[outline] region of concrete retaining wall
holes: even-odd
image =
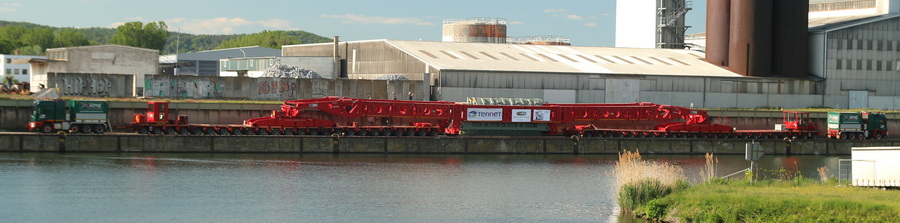
[[[158,152],[215,153],[369,153],[392,154],[423,154],[427,153],[446,154],[615,154],[627,150],[637,150],[645,154],[682,154],[701,155],[706,153],[723,154],[744,154],[745,143],[750,140],[728,139],[604,139],[588,138],[576,139],[561,137],[301,137],[279,136],[169,136],[121,134],[115,135],[49,135],[27,134],[0,134],[0,152],[123,152],[127,153]],[[900,140],[856,141],[826,140],[789,141],[777,140],[756,140],[761,143],[767,154],[780,155],[849,155],[852,147],[892,146],[900,146]]]

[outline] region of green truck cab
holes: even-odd
[[[828,129],[828,138],[847,139],[864,139],[868,138],[873,139],[880,139],[887,135],[887,119],[883,113],[861,112],[829,112],[827,117]]]
[[[111,129],[109,123],[109,107],[107,102],[102,100],[75,100],[65,101],[57,99],[58,100],[35,100],[33,103],[33,108],[30,120],[26,126],[30,131],[34,131],[38,130],[45,133],[49,133],[58,130],[67,130],[73,133],[94,133],[101,134]]]

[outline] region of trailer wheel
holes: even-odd
[[[237,128],[233,129],[232,128],[230,134],[233,135],[242,135],[243,133],[243,131],[241,129]]]
[[[272,129],[271,131],[271,135],[281,135],[284,133],[280,130],[282,129]]]
[[[209,127],[204,128],[205,131],[204,132],[208,135],[215,135],[216,133],[216,132],[215,128]]]
[[[859,140],[863,140],[865,139],[865,135],[862,133],[858,133],[856,136],[857,139]]]
[[[293,129],[287,128],[288,129],[283,129],[283,134],[286,135],[295,135],[295,133]]]
[[[256,131],[256,135],[267,135],[269,134],[268,130],[264,129],[259,129]]]
[[[185,127],[181,127],[178,131],[179,134],[182,135],[186,135],[190,133],[189,130],[189,128]]]
[[[378,136],[381,135],[382,131],[383,130],[377,129],[373,129],[373,131],[372,129],[368,135],[374,136]]]
[[[92,132],[92,125],[83,125],[81,130],[81,134],[82,133],[88,134]]]
[[[199,135],[203,134],[202,128],[196,127],[191,130],[191,131],[193,135]]]
[[[318,133],[317,129],[309,129],[308,134],[309,135],[317,135]]]
[[[429,136],[437,136],[439,134],[438,130],[435,129],[430,131],[426,134]]]
[[[97,134],[103,134],[105,131],[105,126],[103,125],[97,125],[93,128],[93,132]]]
[[[72,124],[74,125],[70,125],[69,132],[72,133],[76,133],[80,132],[81,128],[81,126],[76,124]]]
[[[52,124],[46,123],[41,127],[41,132],[44,133],[51,133],[53,131],[53,127]]]
[[[145,126],[143,127],[141,127],[138,131],[139,134],[148,134],[149,132],[149,128]]]
[[[158,127],[156,127],[152,129],[152,133],[155,134],[162,134],[162,128]]]
[[[416,131],[415,135],[418,136],[424,136],[428,133],[427,132],[426,130],[420,130]]]
[[[170,135],[172,135],[176,133],[176,131],[175,127],[168,127],[167,129],[166,127],[165,134]]]

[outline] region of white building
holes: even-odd
[[[30,82],[30,75],[34,71],[30,70],[30,65],[26,63],[12,64],[12,61],[18,59],[28,59],[32,58],[47,59],[43,56],[21,55],[0,55],[0,60],[2,60],[2,64],[0,64],[0,71],[2,71],[4,76],[3,81],[5,81],[5,76],[13,76],[14,81],[21,82]]]
[[[615,46],[627,48],[655,48],[684,49],[684,34],[686,29],[684,16],[691,8],[691,2],[688,0],[616,0],[616,31]]]
[[[202,51],[189,53],[163,55],[159,56],[159,63],[164,66],[158,73],[162,75],[178,75],[201,76],[220,76],[220,67],[219,59],[236,58],[267,57],[281,56],[281,50],[255,46],[249,47],[243,47]]]

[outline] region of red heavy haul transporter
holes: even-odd
[[[149,102],[147,114],[134,114],[133,131],[144,134],[207,134],[230,135],[343,135],[376,136],[386,135],[401,136],[421,136],[471,134],[502,134],[512,132],[525,132],[531,135],[579,135],[587,137],[675,137],[730,138],[781,138],[785,137],[810,138],[819,135],[816,125],[810,121],[808,112],[785,112],[781,129],[763,130],[736,130],[731,126],[713,123],[705,111],[673,106],[648,103],[602,104],[489,105],[477,105],[449,102],[384,100],[327,97],[316,99],[289,100],[269,116],[249,119],[242,124],[227,125],[189,124],[186,116],[180,116],[173,120],[169,119],[168,102]],[[528,124],[529,128],[520,128],[521,124]]]

